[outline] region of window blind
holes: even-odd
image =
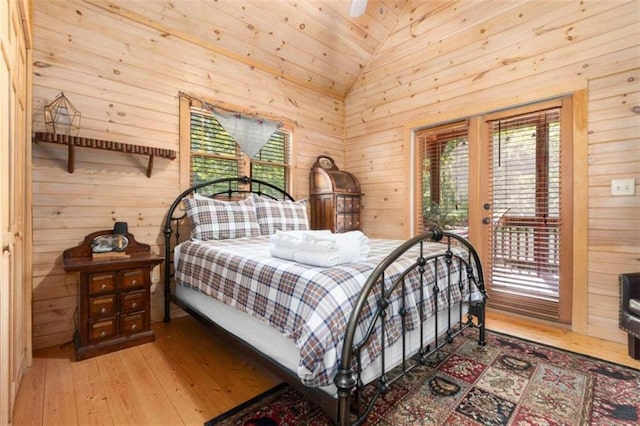
[[[212,113],[204,109],[192,106],[190,112],[191,181],[192,185],[220,178],[249,175],[253,178],[266,181],[280,188],[287,188],[289,171],[290,157],[290,133],[282,130],[277,130],[251,161],[241,153],[236,142],[228,133]],[[219,190],[227,189],[226,185]],[[268,193],[267,187],[263,192]]]
[[[490,303],[543,317],[557,318],[559,297],[560,207],[560,108],[553,108],[488,122],[490,147],[490,168],[493,217],[491,254]],[[537,299],[535,304],[530,303],[531,298]]]
[[[452,229],[464,235],[467,231],[468,223],[469,158],[468,139],[468,124],[464,121],[421,130],[416,135],[418,142],[418,155],[422,163],[418,194],[420,198],[416,203],[418,210],[416,214],[418,230],[420,232],[436,225],[444,229]]]
[[[193,185],[215,179],[238,176],[238,155],[236,143],[228,134],[213,115],[201,110],[192,109],[190,125],[191,145],[191,184]]]
[[[283,131],[276,131],[269,141],[251,161],[251,174],[252,178],[265,181],[275,185],[280,188],[286,188],[288,170],[288,166],[291,162],[290,153],[288,147],[288,133]],[[272,190],[264,187],[263,192],[269,194]]]

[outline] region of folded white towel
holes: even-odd
[[[271,240],[270,252],[272,256],[315,266],[329,267],[344,263],[350,263],[366,259],[370,250],[367,237],[360,231],[353,231],[341,234],[333,234],[328,231],[283,231],[272,235]]]
[[[329,267],[338,265],[341,261],[341,256],[339,252],[326,252],[302,251],[284,247],[280,247],[272,245],[270,248],[270,254],[274,257],[314,266]]]
[[[269,238],[272,244],[282,247],[286,247],[296,249],[303,247],[305,243],[305,235],[310,234],[313,238],[318,238],[322,236],[330,236],[333,234],[328,230],[320,230],[316,231],[278,231]]]
[[[359,259],[366,259],[370,249],[368,242],[368,238],[360,231],[349,231],[349,232],[338,234],[331,234],[330,236],[305,234],[304,237],[305,242],[311,243],[313,247],[321,247],[326,250],[333,251],[337,250],[339,251],[352,252],[356,249],[359,254]]]
[[[295,261],[295,254],[296,250],[291,248],[286,247],[278,246],[271,244],[270,247],[270,256],[288,260]]]
[[[293,259],[295,262],[315,266],[326,267],[330,267],[345,263],[352,263],[356,261],[355,257],[339,251],[333,252],[326,252],[300,251],[296,251]]]

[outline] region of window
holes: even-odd
[[[191,177],[190,181],[192,185],[218,178],[233,177],[239,176],[240,154],[237,145],[215,118],[212,114],[196,110],[192,108],[190,118],[190,127]]]
[[[181,133],[181,138],[189,140],[182,143],[189,147],[189,164],[183,163],[182,167],[188,168],[188,182],[182,183],[185,187],[220,178],[249,176],[255,179],[263,180],[287,191],[290,187],[291,145],[291,133],[286,128],[281,128],[275,132],[257,154],[251,159],[243,152],[231,135],[227,132],[207,106],[191,99],[186,99],[186,105],[181,102],[181,106],[187,110],[188,132],[187,139]],[[264,193],[268,193],[268,189],[264,189]]]
[[[288,188],[288,166],[290,162],[288,157],[290,152],[289,145],[289,133],[284,131],[276,131],[269,141],[251,161],[251,177],[268,182],[280,188]]]
[[[418,145],[418,155],[422,170],[421,179],[418,183],[418,199],[416,205],[419,210],[416,215],[419,230],[428,230],[434,225],[465,235],[468,226],[469,202],[468,196],[469,176],[468,158],[469,154],[468,139],[468,123],[464,121],[420,130],[416,134]]]

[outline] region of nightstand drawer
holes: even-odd
[[[113,273],[105,273],[101,274],[91,274],[89,277],[89,294],[92,295],[106,293],[115,291],[116,287],[116,281]]]
[[[145,284],[145,270],[141,269],[125,271],[122,274],[122,289],[126,290],[143,287]]]
[[[89,337],[89,341],[93,343],[101,341],[107,339],[111,338],[117,335],[117,329],[116,318],[111,318],[113,319],[103,321],[95,322],[90,324]]]
[[[106,317],[115,315],[116,311],[116,297],[114,294],[109,296],[97,297],[89,299],[89,317],[93,319],[102,317]]]
[[[137,291],[135,292],[130,292],[124,293],[120,295],[120,300],[121,312],[123,313],[142,310],[146,309],[145,302],[145,291]]]
[[[145,320],[143,312],[138,314],[124,315],[120,317],[120,335],[128,335],[143,331],[145,330]]]

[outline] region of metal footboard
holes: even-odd
[[[344,339],[339,369],[334,381],[337,388],[338,399],[318,389],[304,386],[297,376],[274,361],[229,333],[225,334],[262,363],[322,407],[335,423],[341,425],[362,424],[372,410],[378,397],[388,390],[392,385],[465,330],[472,327],[479,328],[479,345],[485,345],[485,318],[484,313],[486,297],[482,269],[477,252],[467,240],[459,236],[436,228],[403,243],[378,265],[366,282],[351,314]],[[362,352],[375,336],[380,338],[380,348],[386,348],[386,336],[384,326],[378,334],[373,332],[379,322],[383,323],[389,312],[389,299],[394,292],[403,291],[406,276],[418,274],[420,278],[420,297],[423,301],[425,293],[440,291],[439,283],[424,277],[425,267],[433,261],[447,269],[443,275],[448,281],[444,287],[448,292],[456,285],[461,294],[464,286],[468,286],[468,299],[456,302],[459,314],[454,318],[452,314],[454,307],[448,294],[444,296],[448,306],[437,306],[439,297],[435,298],[435,312],[446,310],[446,332],[439,337],[438,314],[435,318],[435,341],[422,341],[424,321],[420,322],[420,348],[416,354],[403,353],[401,365],[393,370],[385,358],[385,350],[381,354],[381,375],[367,386],[376,386],[372,396],[363,397],[363,386],[361,356]],[[294,200],[289,194],[265,182],[245,177],[216,180],[195,185],[178,196],[171,205],[165,218],[164,231],[165,239],[164,322],[170,321],[170,302],[174,302],[200,320],[213,326],[218,326],[183,304],[174,296],[171,286],[173,275],[173,247],[188,236],[189,225],[183,225],[185,232],[181,235],[181,222],[185,221],[186,215],[179,207],[183,198],[201,190],[209,197],[232,200],[252,193],[282,200]],[[385,278],[389,269],[399,257],[404,256],[413,249],[419,252],[412,265],[391,282]],[[363,312],[368,305],[370,297],[376,297],[374,313],[362,332]],[[444,254],[426,255],[423,250],[424,245],[435,241],[444,245]],[[459,271],[457,277],[452,277],[448,270],[454,267]],[[463,317],[463,304],[468,307],[467,314]],[[403,347],[406,333],[403,320]],[[419,317],[424,318],[423,305]]]
[[[436,228],[403,243],[380,263],[366,282],[350,317],[344,341],[339,369],[334,381],[338,389],[337,422],[340,426],[362,424],[372,410],[379,396],[386,392],[393,383],[399,380],[416,367],[425,363],[426,359],[468,328],[477,327],[479,331],[478,345],[485,345],[485,317],[484,312],[486,297],[482,267],[477,252],[467,240],[457,235]],[[361,353],[370,342],[377,324],[383,324],[388,313],[390,296],[393,292],[400,291],[404,292],[405,278],[410,274],[419,274],[421,285],[420,317],[424,318],[424,299],[426,291],[430,288],[435,294],[435,313],[442,309],[448,310],[448,323],[444,336],[438,336],[438,315],[435,316],[435,342],[424,342],[422,338],[424,334],[424,320],[420,324],[420,347],[416,354],[409,356],[404,351],[401,366],[393,369],[392,375],[390,366],[386,365],[385,350],[381,354],[381,374],[375,382],[376,389],[365,401],[362,395],[363,385],[361,377]],[[468,304],[468,315],[464,319],[460,308],[458,318],[452,318],[452,300],[447,294],[448,306],[439,307],[437,293],[441,290],[437,282],[428,282],[424,279],[425,265],[430,261],[435,261],[437,266],[440,259],[449,270],[456,261],[459,273],[455,283],[448,270],[445,276],[447,280],[446,289],[450,292],[453,284],[461,290],[467,285],[468,297],[457,302],[461,309],[463,304]],[[419,253],[413,264],[391,283],[386,282],[385,274],[389,267],[399,258],[416,247]],[[367,332],[356,341],[357,330],[366,305],[376,285],[379,289],[376,303],[377,309],[365,328]],[[444,254],[424,256],[424,243],[439,241],[447,246]],[[386,331],[384,326],[379,326],[380,347],[385,348]],[[461,255],[453,246],[464,247],[465,256]],[[406,332],[403,316],[403,347],[404,349]],[[403,307],[399,315],[404,316]]]

